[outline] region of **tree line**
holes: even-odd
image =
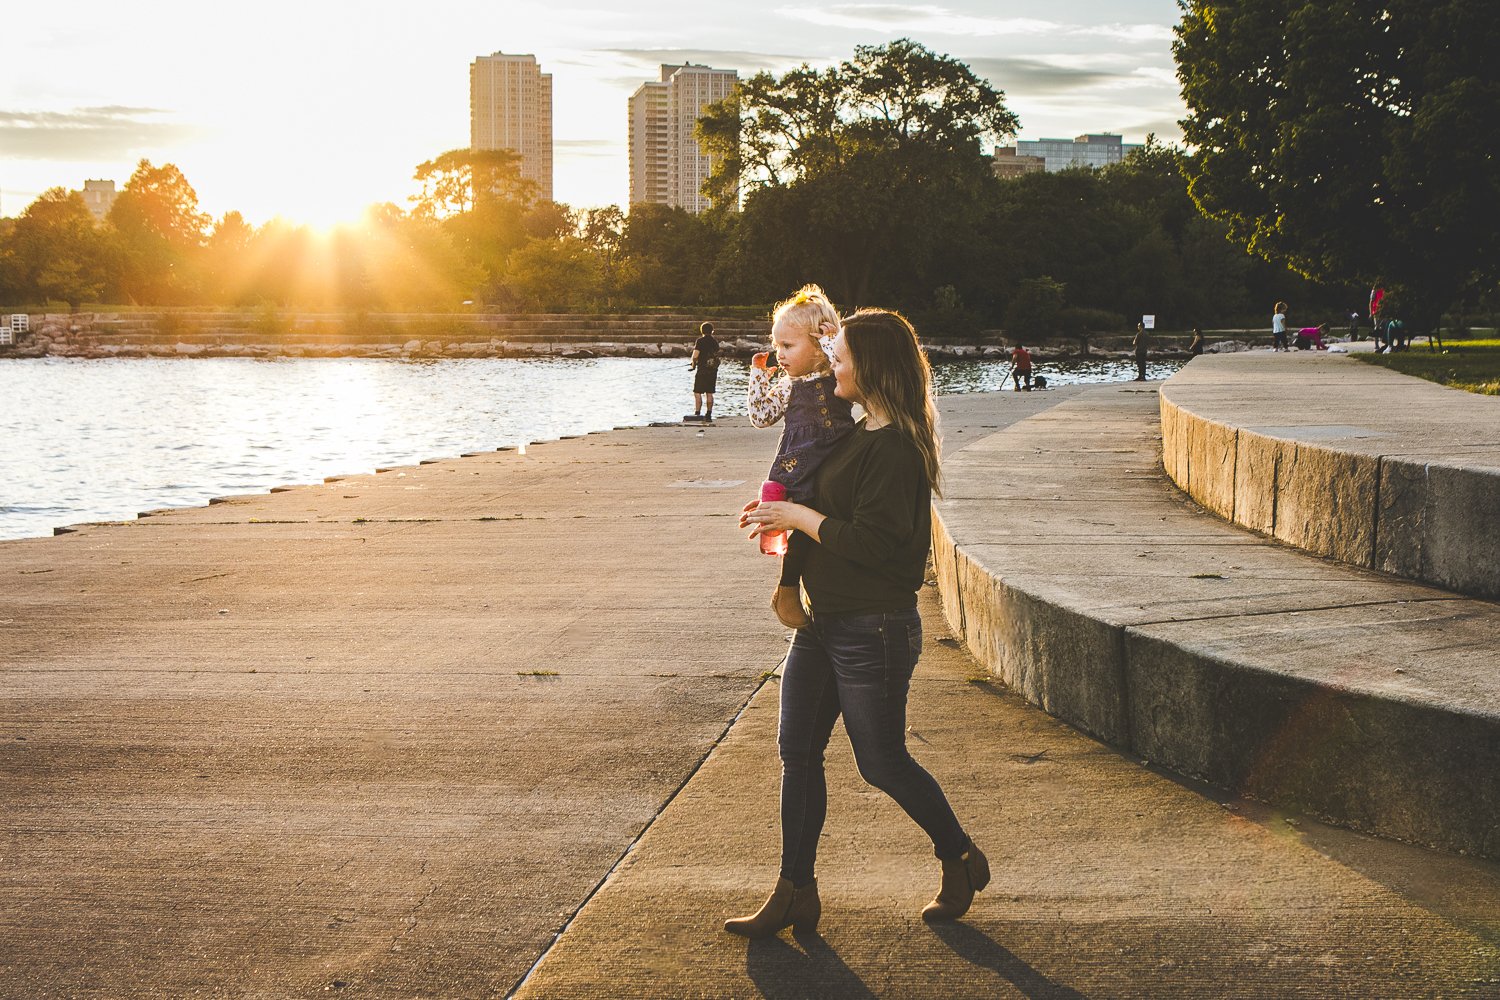
[[[906,40],[861,47],[841,65],[751,76],[729,99],[709,107],[697,126],[700,144],[716,156],[717,168],[705,185],[716,207],[701,216],[657,205],[579,209],[540,198],[509,151],[452,150],[416,166],[410,204],[372,206],[361,223],[322,234],[277,220],[256,228],[233,211],[214,221],[200,211],[193,187],[175,166],[141,161],[102,223],[96,223],[76,192],[48,190],[16,219],[0,220],[0,301],[222,306],[397,311],[484,308],[505,311],[621,311],[656,306],[761,307],[808,281],[820,282],[843,309],[874,303],[903,308],[930,334],[961,335],[1000,327],[1027,339],[1122,331],[1143,314],[1156,314],[1162,327],[1265,325],[1272,301],[1293,301],[1299,319],[1344,318],[1363,307],[1371,276],[1359,260],[1345,266],[1318,245],[1291,253],[1224,208],[1251,200],[1204,179],[1227,172],[1217,144],[1189,152],[1150,140],[1119,165],[999,179],[983,149],[1014,136],[1018,123],[998,91],[959,61]],[[1200,80],[1188,50],[1202,30],[1189,16],[1177,46],[1187,80]]]

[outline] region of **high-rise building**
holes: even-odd
[[[660,81],[645,81],[629,99],[630,170],[630,204],[646,202],[680,207],[696,214],[709,209],[711,202],[700,190],[717,163],[700,149],[693,129],[707,105],[728,98],[737,82],[737,72],[689,64],[660,66]]]
[[[1073,139],[1047,139],[1018,141],[1012,155],[1019,157],[1039,157],[1043,159],[1046,172],[1055,172],[1072,167],[1083,166],[1097,168],[1120,162],[1133,150],[1141,148],[1140,144],[1124,144],[1119,134],[1084,134]]]
[[[510,149],[520,155],[521,177],[536,183],[539,196],[549,200],[553,198],[552,74],[541,72],[534,55],[510,55],[497,52],[489,56],[478,56],[471,65],[471,148],[478,150]]]
[[[648,203],[671,204],[670,161],[669,155],[670,131],[667,113],[670,73],[681,67],[662,65],[662,80],[643,82],[628,100],[629,132],[629,204]]]

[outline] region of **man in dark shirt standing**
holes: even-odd
[[[1138,373],[1136,381],[1146,381],[1146,366],[1149,348],[1149,334],[1143,323],[1138,323],[1132,346]]]
[[[693,385],[694,405],[694,417],[702,416],[711,422],[719,360],[719,343],[713,335],[714,327],[710,322],[700,324],[700,336],[694,346],[689,367],[696,372]],[[705,395],[707,403],[706,413],[703,408]]]

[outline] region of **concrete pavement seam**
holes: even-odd
[[[508,998],[514,996],[521,990],[593,898],[610,880],[655,823],[678,796],[683,791],[743,717],[750,704],[786,663],[787,653],[783,655],[775,667],[767,671],[704,753],[662,803],[649,821],[645,823],[614,863],[585,895],[578,905],[558,929],[525,973],[504,995]]]

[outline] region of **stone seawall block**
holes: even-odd
[[[1162,386],[1160,406],[1164,471],[1173,482],[1209,510],[1230,521],[1316,555],[1417,580],[1476,597],[1500,598],[1500,404],[1491,398],[1474,396],[1344,359],[1255,356],[1194,361]],[[1232,463],[1224,451],[1231,434],[1235,445]],[[1232,482],[1226,486],[1222,472],[1232,466]]]
[[[1185,448],[1187,455],[1187,492],[1205,508],[1224,518],[1232,518],[1235,504],[1235,475],[1237,463],[1237,428],[1205,420],[1193,433],[1186,435]]]
[[[1500,855],[1500,784],[1480,777],[1500,773],[1500,718],[1484,709],[1427,701],[1416,683],[1410,691],[1384,690],[1348,669],[1343,681],[1270,669],[1241,655],[1205,650],[1185,627],[1129,629],[1125,641],[1134,748],[1142,757],[1236,792],[1386,837],[1492,858]],[[1417,637],[1428,622],[1411,622],[1409,637]],[[1277,644],[1274,627],[1267,626],[1266,642]]]
[[[1276,501],[1275,538],[1314,554],[1329,557],[1352,565],[1369,566],[1373,549],[1376,483],[1378,479],[1378,458],[1299,443],[1281,451],[1275,477]]]
[[[1375,568],[1429,581],[1452,590],[1500,600],[1500,482],[1500,477],[1453,465],[1386,458],[1381,467],[1379,514],[1374,550]]]
[[[1123,687],[1122,630],[1021,586],[1012,585],[983,562],[984,546],[956,546],[940,510],[934,518],[934,559],[946,620],[973,654],[997,678],[1042,709],[1099,738],[1117,744],[1128,744],[1129,736]]]
[[[1267,535],[1273,535],[1277,515],[1276,492],[1277,471],[1284,454],[1290,454],[1295,448],[1293,444],[1242,429],[1237,439],[1237,456],[1234,511],[1231,520],[1252,530]],[[1184,437],[1190,437],[1192,432],[1192,417],[1184,412],[1177,431]]]

